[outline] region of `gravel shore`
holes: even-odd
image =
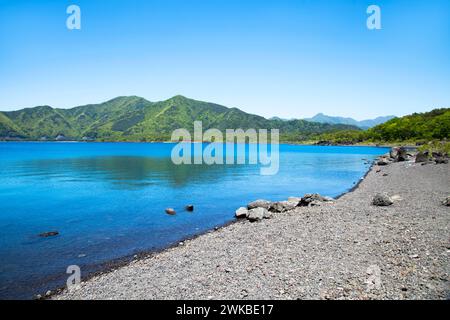
[[[77,288],[57,294],[53,299],[450,299],[450,209],[440,202],[450,194],[450,168],[448,164],[432,164],[422,165],[409,162],[400,162],[384,166],[374,166],[357,188],[334,202],[312,207],[299,207],[292,211],[275,214],[273,218],[254,223],[244,220],[203,235],[172,248],[87,280]],[[385,192],[394,197],[394,204],[387,207],[378,207],[371,204],[372,197],[379,192]]]

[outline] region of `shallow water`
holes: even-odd
[[[98,270],[100,264],[143,251],[161,249],[182,239],[234,220],[235,208],[259,198],[279,200],[314,192],[334,197],[348,191],[366,172],[370,166],[364,159],[371,160],[378,155],[385,153],[387,149],[371,147],[333,147],[280,145],[280,170],[275,176],[260,176],[260,167],[253,165],[174,165],[169,157],[174,144],[151,143],[15,143],[0,143],[0,247],[0,298],[30,298],[34,295],[65,284],[67,265],[80,265],[83,275]],[[55,237],[41,238],[37,234],[56,230],[61,234]],[[172,206],[178,213],[173,216],[167,215],[163,210]],[[186,204],[193,204],[195,209],[193,213],[183,210]]]

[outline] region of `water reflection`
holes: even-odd
[[[58,179],[62,182],[75,182],[95,180],[104,180],[108,181],[117,187],[128,189],[144,188],[150,185],[165,183],[169,183],[171,187],[180,187],[192,183],[206,179],[212,182],[220,179],[228,171],[233,170],[233,174],[237,174],[242,170],[248,171],[252,166],[254,171],[258,170],[257,166],[243,165],[208,165],[204,164],[196,165],[177,165],[173,164],[170,158],[155,158],[135,156],[107,156],[105,157],[54,159],[31,160],[20,163],[17,169],[19,176],[34,177],[49,177]]]

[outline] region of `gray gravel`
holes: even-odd
[[[448,299],[450,295],[450,232],[450,208],[441,204],[450,193],[449,164],[433,164],[423,165],[403,162],[374,167],[357,189],[332,202],[313,207],[299,207],[292,211],[275,214],[273,218],[254,223],[242,221],[185,242],[179,246],[131,263],[114,271],[99,275],[81,284],[79,288],[57,295],[52,299]],[[378,193],[386,193],[393,198],[394,204],[388,207],[378,207],[371,204],[373,197]],[[380,273],[379,282],[373,278],[377,269]],[[381,285],[368,287],[367,282]]]

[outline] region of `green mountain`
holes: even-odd
[[[342,130],[358,130],[356,126],[326,124],[297,120],[286,121],[278,119],[269,120],[259,116],[246,113],[236,108],[229,108],[217,104],[189,99],[182,96],[176,96],[168,100],[157,102],[151,102],[139,97],[119,97],[103,103],[76,107],[69,109],[56,109],[49,106],[42,106],[9,112],[0,112],[0,139],[47,140],[63,139],[78,140],[121,141],[165,141],[170,140],[172,131],[179,128],[185,128],[192,132],[194,121],[203,121],[203,131],[213,127],[220,130],[241,128],[245,130],[250,128],[261,129],[279,128],[282,140],[298,141],[307,139],[314,135]]]
[[[363,129],[367,129],[386,122],[396,117],[394,116],[384,116],[366,120],[358,121],[352,118],[344,117],[329,116],[322,113],[318,113],[318,114],[311,118],[304,119],[304,120],[322,123],[337,124],[344,124],[351,125],[359,127]]]
[[[338,132],[326,133],[317,135],[312,139],[336,143],[380,142],[409,142],[414,143],[418,142],[439,141],[450,139],[450,108],[443,108],[424,113],[416,113],[402,117],[392,119],[384,123],[371,128],[366,131],[344,130]]]
[[[416,113],[399,118],[396,118],[368,130],[367,134],[369,139],[389,141],[420,140],[441,140],[450,138],[450,108],[444,108],[440,109],[436,109],[425,113]]]

